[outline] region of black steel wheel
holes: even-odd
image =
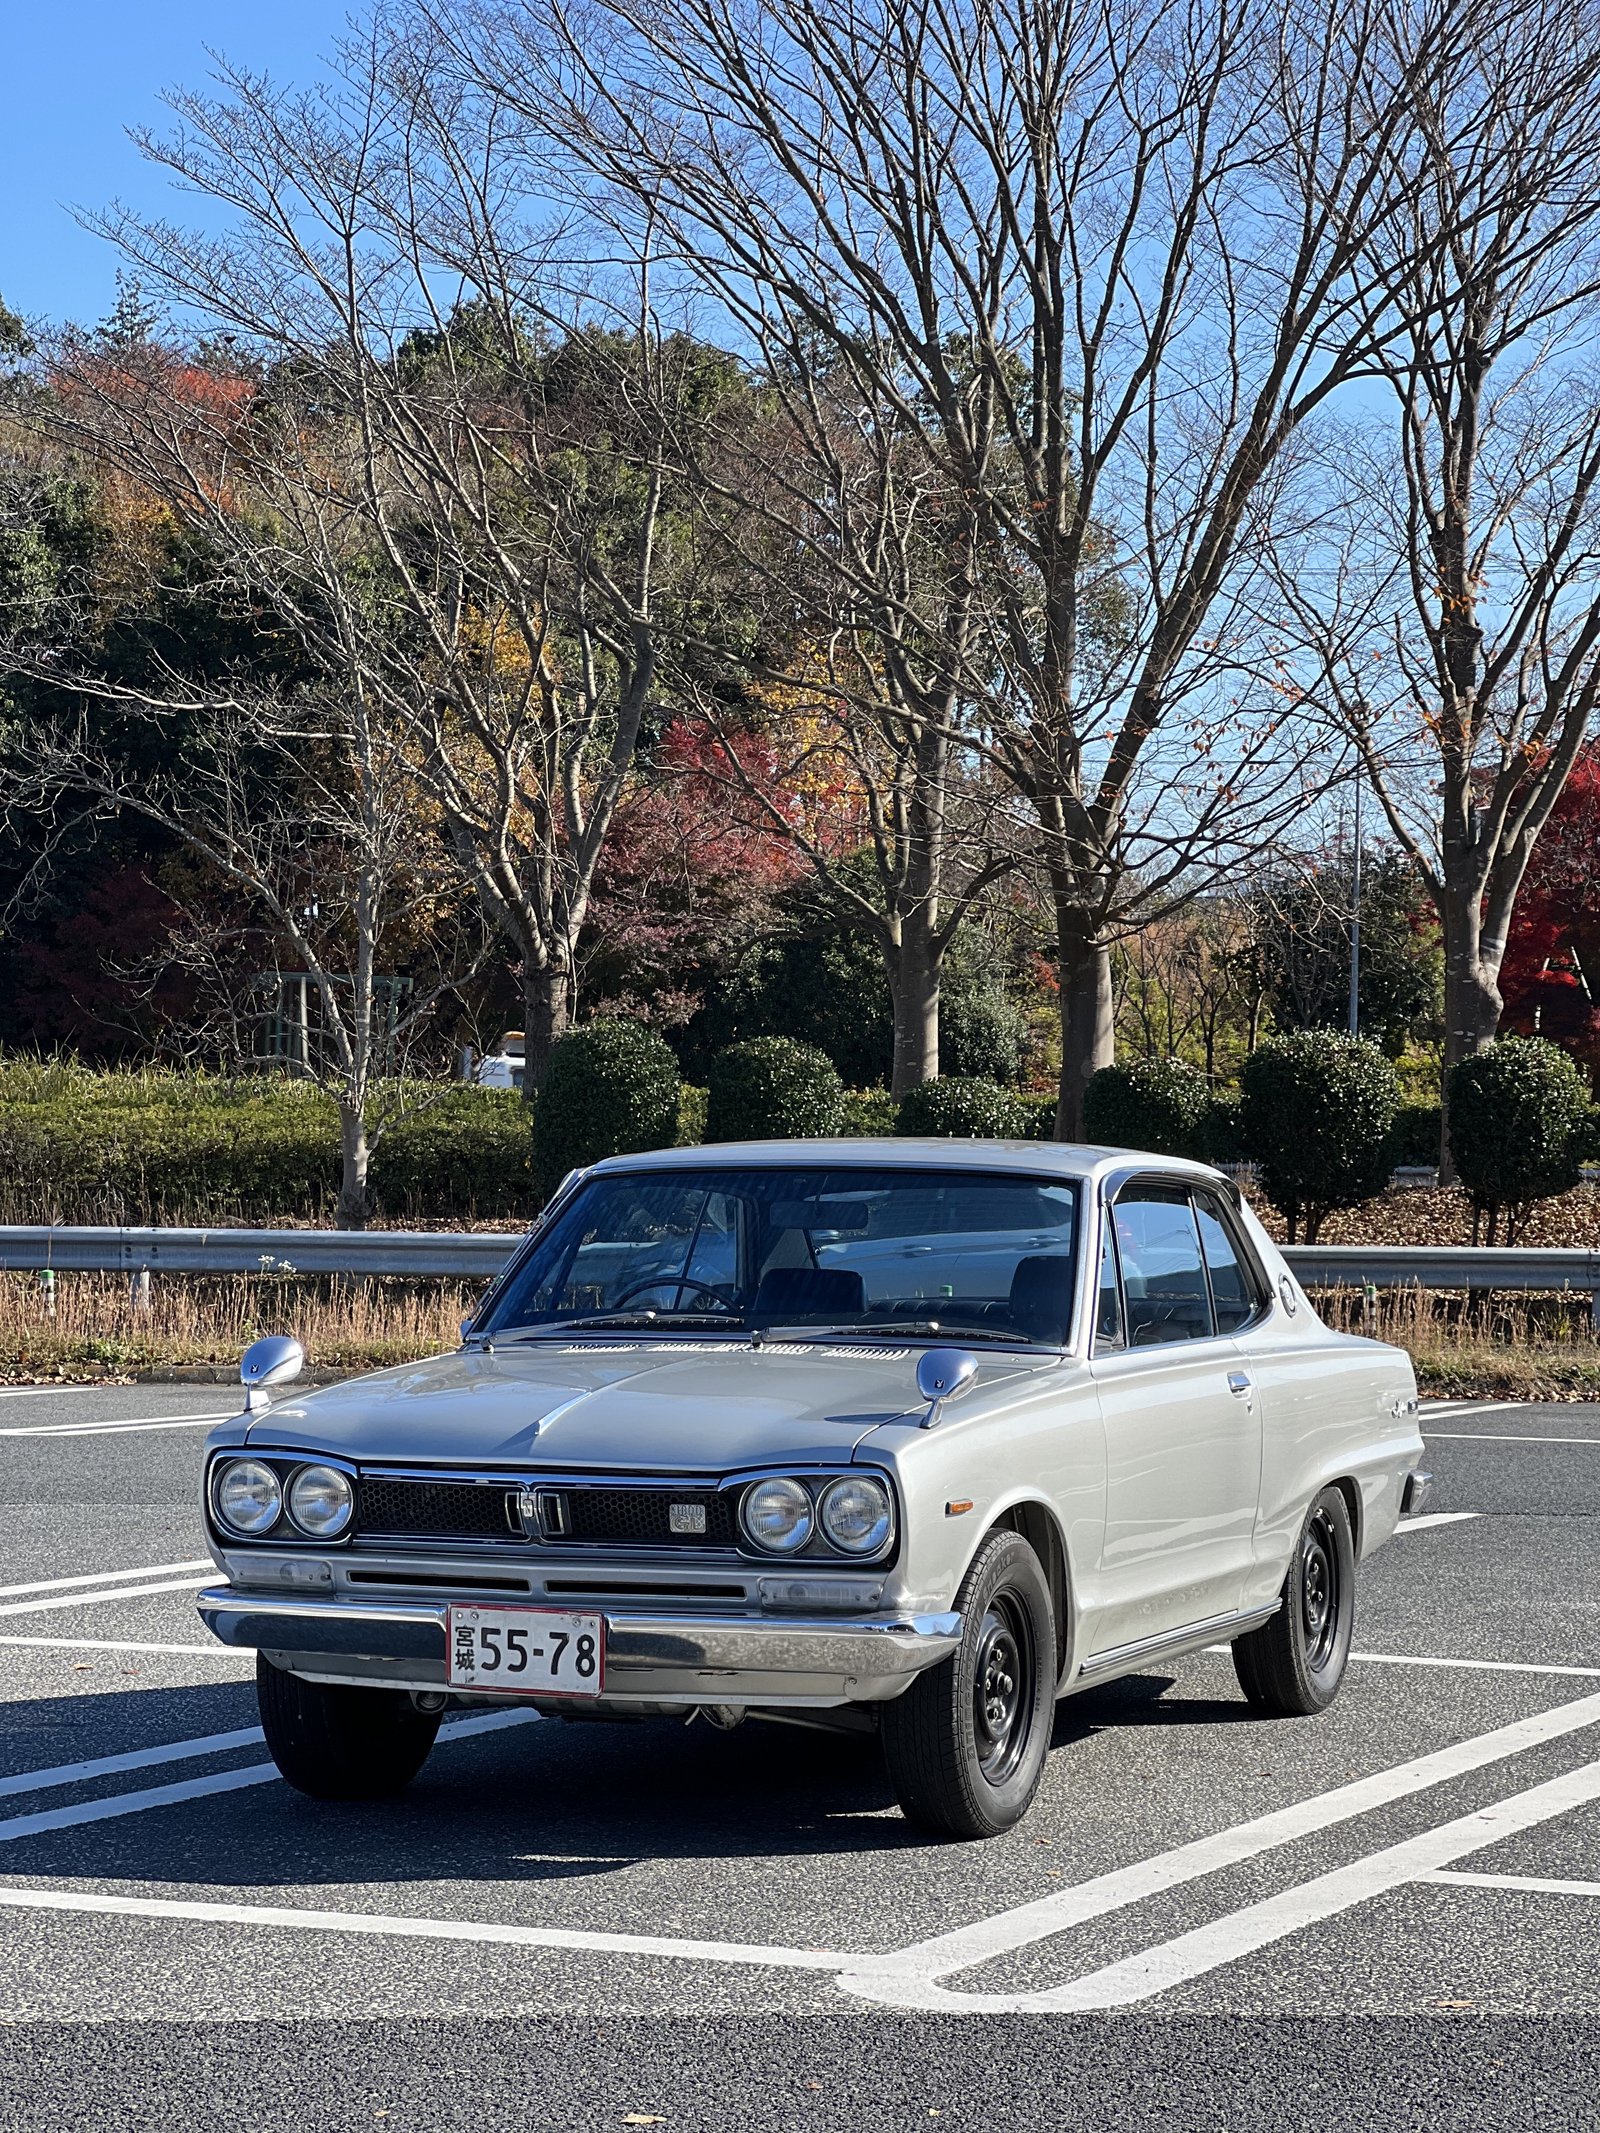
[[[284,1779],[302,1793],[321,1800],[375,1799],[397,1795],[413,1780],[431,1750],[440,1724],[440,1713],[419,1711],[407,1691],[309,1682],[291,1674],[258,1654],[257,1674],[258,1705],[267,1748]]]
[[[917,1676],[905,1693],[883,1706],[881,1731],[888,1772],[906,1818],[937,1835],[959,1838],[991,1837],[1013,1826],[1027,1812],[1042,1778],[1055,1702],[1055,1623],[1049,1583],[1034,1551],[1019,1534],[998,1531],[982,1543],[955,1601],[964,1623],[960,1647],[951,1658]]]
[[[1326,1708],[1338,1693],[1348,1660],[1355,1620],[1355,1556],[1350,1511],[1343,1489],[1333,1485],[1321,1491],[1310,1508],[1287,1574],[1279,1610],[1267,1623],[1232,1642],[1235,1671],[1248,1701],[1271,1715],[1312,1715]]]

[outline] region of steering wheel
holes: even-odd
[[[737,1306],[737,1291],[723,1289],[692,1277],[675,1278],[666,1275],[638,1279],[607,1305],[606,1310],[620,1310],[633,1298],[650,1290],[671,1288],[675,1294],[672,1309],[682,1310],[685,1293],[710,1299],[724,1309],[731,1311]]]

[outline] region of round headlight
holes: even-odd
[[[302,1532],[316,1539],[332,1538],[342,1532],[349,1523],[353,1512],[353,1489],[347,1476],[333,1467],[317,1464],[303,1467],[293,1476],[288,1493],[288,1506],[291,1519]]]
[[[891,1534],[892,1508],[887,1486],[871,1476],[851,1476],[834,1481],[825,1491],[820,1501],[820,1521],[827,1539],[838,1549],[853,1555],[868,1555],[880,1550]]]
[[[741,1515],[746,1535],[759,1549],[786,1554],[801,1549],[812,1535],[814,1517],[810,1495],[800,1482],[789,1478],[774,1478],[753,1483],[744,1496]]]
[[[231,1462],[222,1469],[215,1484],[214,1501],[220,1522],[241,1535],[256,1535],[266,1532],[278,1521],[282,1507],[282,1490],[278,1476],[270,1466],[256,1460],[242,1459]]]

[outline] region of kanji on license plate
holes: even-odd
[[[599,1697],[604,1684],[604,1619],[601,1615],[499,1605],[451,1605],[448,1610],[447,1680],[451,1687],[533,1695]]]

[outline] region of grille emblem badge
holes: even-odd
[[[702,1503],[672,1503],[669,1507],[669,1529],[672,1534],[684,1536],[704,1536],[707,1530],[707,1517],[706,1506]]]
[[[559,1491],[523,1485],[515,1493],[514,1499],[516,1514],[525,1538],[529,1540],[565,1536],[569,1530],[566,1499]]]

